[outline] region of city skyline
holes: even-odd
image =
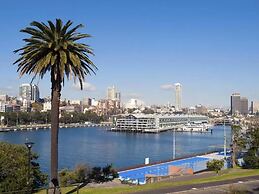
[[[26,76],[20,80],[12,63],[19,57],[11,52],[23,44],[22,39],[24,35],[18,31],[26,26],[33,20],[44,21],[57,18],[70,19],[76,23],[81,23],[87,26],[80,31],[88,33],[93,36],[87,43],[93,46],[96,56],[92,58],[99,68],[96,76],[89,76],[84,84],[86,91],[79,91],[77,85],[71,81],[65,83],[65,88],[62,94],[62,98],[79,99],[85,97],[105,98],[107,87],[114,85],[120,89],[123,101],[132,98],[139,98],[147,104],[165,104],[169,102],[174,103],[171,91],[167,91],[162,86],[179,82],[184,86],[183,97],[183,106],[189,106],[199,104],[218,106],[229,106],[229,96],[235,92],[239,92],[250,100],[255,101],[259,99],[259,93],[256,89],[259,78],[256,73],[259,69],[258,53],[259,49],[258,25],[259,19],[259,2],[255,1],[220,1],[214,2],[198,1],[194,3],[190,1],[179,2],[163,1],[135,1],[125,2],[115,1],[98,3],[89,1],[83,2],[76,12],[70,12],[68,17],[66,13],[72,6],[68,3],[62,7],[58,6],[61,1],[55,1],[53,6],[44,11],[32,9],[33,3],[15,2],[3,2],[0,11],[0,15],[4,18],[8,18],[8,22],[1,21],[2,30],[0,54],[1,79],[0,92],[18,96],[18,87],[23,83],[30,83],[32,77]],[[42,96],[50,96],[49,76],[43,80],[35,80],[34,84],[39,83]]]

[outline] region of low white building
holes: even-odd
[[[139,108],[143,106],[144,106],[144,102],[138,99],[131,99],[126,103],[125,108],[128,109]]]
[[[46,112],[51,110],[51,102],[46,102],[44,103],[43,104],[43,108],[42,112]]]

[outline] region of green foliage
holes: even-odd
[[[247,153],[245,155],[243,159],[244,159],[245,164],[245,168],[254,169],[258,169],[259,167],[259,158],[256,152],[257,151],[253,149],[249,149]]]
[[[213,159],[212,161],[208,161],[207,164],[207,168],[212,171],[214,171],[218,174],[219,171],[223,168],[224,164],[224,160],[219,160]]]
[[[154,114],[154,111],[152,109],[146,108],[142,111],[142,113],[147,114]]]
[[[241,128],[242,129],[240,125],[233,125],[231,126],[232,132],[232,145],[231,143],[232,151],[232,166],[235,167],[237,162],[236,161],[236,157],[238,153],[244,149],[245,145],[245,141],[246,141],[241,132]]]
[[[64,24],[61,19],[56,19],[56,22],[48,21],[46,23],[34,21],[30,23],[30,26],[20,31],[30,36],[24,39],[25,45],[21,48],[14,51],[15,53],[19,53],[20,58],[13,63],[18,65],[18,71],[21,76],[25,74],[31,74],[35,77],[43,78],[47,72],[51,72],[51,82],[59,84],[64,83],[64,79],[66,76],[68,80],[72,78],[78,79],[82,89],[85,76],[91,73],[95,73],[96,67],[89,58],[89,55],[93,55],[93,52],[89,45],[82,43],[78,43],[78,40],[89,38],[90,34],[83,34],[77,31],[80,28],[84,26],[82,24],[72,27],[73,22],[69,20]]]
[[[60,120],[61,123],[80,123],[88,121],[89,122],[95,123],[99,123],[104,120],[103,117],[99,116],[95,113],[88,111],[84,113],[73,112],[75,113],[65,113],[67,112],[62,113]]]
[[[25,146],[9,144],[8,143],[0,142],[0,193],[2,192],[26,190],[28,187],[27,183],[28,169],[28,151]],[[46,182],[47,176],[43,174],[40,170],[40,166],[36,161],[38,157],[36,154],[32,153],[31,162],[31,176],[30,187],[34,189],[43,186]]]
[[[244,167],[246,168],[250,168],[254,169],[259,168],[259,128],[251,128],[247,136],[247,143],[249,148],[247,152],[246,154],[245,152],[244,159],[243,157],[245,163]]]
[[[8,112],[4,113],[0,113],[0,116],[4,116],[4,119],[3,124],[6,125],[11,126],[22,125],[39,124],[43,124],[50,123],[51,122],[50,113],[51,112],[17,112],[19,113],[13,112]],[[88,111],[90,112],[82,113],[78,112],[70,113],[65,113],[67,112],[62,113],[60,120],[61,123],[82,123],[88,121],[94,123],[99,123],[104,120],[104,118],[100,116],[99,116],[95,113]],[[73,115],[72,117],[70,116]]]
[[[50,112],[7,112],[3,113],[0,113],[0,116],[4,116],[4,119],[3,124],[6,125],[10,126],[23,125],[27,125],[35,123],[40,124],[45,124],[46,122],[50,122]]]
[[[114,180],[113,179],[118,177],[118,173],[112,168],[112,165],[108,165],[102,168],[100,167],[89,168],[91,167],[84,165],[77,165],[75,169],[74,170],[70,170],[66,169],[62,170],[59,174],[62,186],[68,186],[74,183],[91,183],[89,182],[101,183],[106,182]]]
[[[75,171],[71,171],[67,169],[63,169],[62,172],[61,170],[59,174],[60,178],[60,182],[61,186],[68,186],[74,183],[75,183],[76,176],[74,172]]]

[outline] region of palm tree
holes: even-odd
[[[61,19],[56,19],[55,23],[49,21],[46,23],[33,21],[30,26],[20,31],[24,33],[29,34],[30,38],[23,39],[25,42],[25,46],[14,51],[15,53],[19,52],[20,58],[13,63],[18,65],[17,71],[22,76],[25,74],[32,74],[34,78],[38,77],[42,79],[46,73],[50,73],[51,81],[51,157],[51,182],[55,187],[58,186],[58,142],[59,120],[59,111],[61,91],[65,78],[69,79],[74,78],[75,81],[78,80],[82,90],[85,76],[91,73],[95,73],[97,69],[93,62],[89,59],[89,55],[93,55],[93,51],[88,45],[76,42],[81,39],[90,37],[89,34],[78,33],[77,30],[83,26],[82,24],[71,27],[72,23],[69,19],[64,26]]]

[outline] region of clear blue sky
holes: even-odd
[[[206,105],[228,106],[231,93],[238,92],[252,100],[259,100],[259,0],[209,0],[187,0],[129,0],[117,1],[113,0],[53,1],[49,0],[41,1],[34,1],[30,0],[22,1],[9,0],[0,2],[0,24],[1,28],[0,45],[0,57],[1,75],[0,89],[2,93],[6,92],[13,95],[17,94],[19,84],[31,81],[29,75],[19,80],[16,67],[11,64],[19,57],[11,52],[24,44],[21,39],[26,36],[18,31],[27,26],[32,20],[42,21],[53,20],[59,18],[66,20],[71,19],[76,24],[81,23],[87,26],[80,31],[88,33],[94,36],[86,42],[91,45],[95,52],[96,56],[91,58],[99,68],[97,75],[88,77],[87,82],[93,86],[91,91],[77,91],[72,87],[73,81],[66,83],[62,96],[73,99],[80,99],[86,96],[100,98],[106,97],[106,87],[114,85],[121,91],[124,101],[131,97],[137,96],[148,104],[164,104],[168,102],[174,103],[173,91],[161,89],[161,85],[179,82],[183,84],[183,105],[192,105],[200,103]],[[41,94],[45,96],[50,94],[49,76],[39,82]]]

